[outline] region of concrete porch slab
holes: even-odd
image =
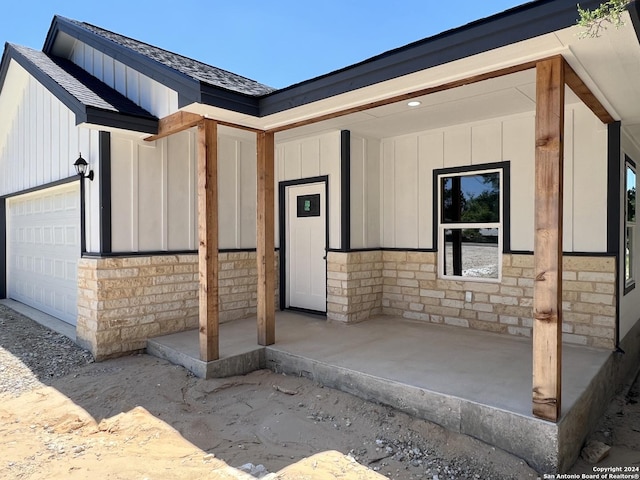
[[[276,344],[265,348],[256,346],[256,322],[253,318],[220,325],[221,359],[211,365],[198,365],[198,337],[194,330],[149,341],[149,353],[162,351],[162,357],[179,364],[204,377],[231,375],[265,367],[275,371],[304,376],[322,384],[373,401],[384,403],[415,416],[437,423],[451,430],[470,435],[521,457],[540,472],[555,473],[567,469],[576,459],[590,426],[589,419],[601,415],[602,401],[594,395],[594,387],[612,381],[606,377],[613,352],[567,345],[563,346],[563,404],[561,421],[557,424],[537,419],[531,414],[532,354],[531,340],[446,326],[411,322],[393,317],[378,317],[359,324],[345,325],[327,322],[317,317],[286,311],[276,315]]]

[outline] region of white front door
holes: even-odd
[[[80,219],[79,186],[78,181],[68,184],[12,198],[7,201],[8,233],[8,297],[24,303],[74,325],[77,317],[77,263],[80,256]]]
[[[286,298],[288,307],[297,308],[322,312],[326,311],[326,189],[324,182],[287,186],[286,203]]]

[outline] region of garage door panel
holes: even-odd
[[[80,255],[80,227],[79,188],[77,184],[71,184],[44,191],[13,198],[8,201],[9,262],[8,281],[8,293],[10,297],[34,307],[72,324],[76,324],[77,310],[77,261]]]

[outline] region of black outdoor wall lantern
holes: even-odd
[[[78,175],[82,178],[87,178],[92,182],[94,178],[94,173],[91,169],[88,174],[86,174],[88,166],[88,164],[85,159],[83,159],[80,152],[78,159],[73,164],[75,168]]]

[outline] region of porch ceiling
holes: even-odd
[[[640,47],[630,17],[626,14],[625,26],[617,30],[612,28],[596,39],[579,39],[579,27],[573,27],[446,64],[261,118],[252,117],[200,104],[189,106],[187,110],[225,121],[260,129],[270,129],[407,93],[548,57],[561,54],[614,118],[623,120],[623,125],[631,133],[640,136],[640,83],[628,79],[640,78]],[[277,139],[282,140],[338,129],[349,129],[362,135],[379,138],[473,122],[505,115],[535,111],[535,73],[532,69],[432,94],[418,98],[423,103],[418,107],[410,108],[403,102],[370,109],[277,133]],[[569,89],[566,96],[567,105],[581,101]]]

